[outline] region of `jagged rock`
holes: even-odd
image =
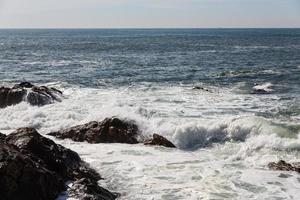
[[[73,177],[72,173],[76,169],[78,169],[81,163],[81,160],[78,154],[60,145],[58,145],[51,140],[40,135],[35,129],[31,128],[21,128],[12,133],[6,137],[6,142],[14,145],[18,147],[21,152],[31,157],[31,159],[37,162],[42,165],[49,170],[55,172],[65,179],[65,181]]]
[[[26,90],[24,89],[14,89],[3,87],[1,87],[0,90],[0,108],[2,108],[13,105],[17,104],[21,102],[22,102],[23,98],[26,94]]]
[[[77,153],[57,144],[51,140],[42,136],[34,128],[21,128],[7,136],[0,146],[6,145],[14,148],[21,157],[25,157],[36,168],[32,168],[32,172],[24,180],[24,184],[28,184],[28,187],[25,187],[28,192],[24,191],[23,198],[19,198],[18,193],[12,194],[9,199],[39,199],[52,200],[56,199],[59,193],[65,191],[64,183],[68,181],[74,181],[78,187],[87,189],[85,190],[79,190],[76,194],[72,193],[78,200],[82,196],[88,195],[96,199],[112,200],[116,198],[116,195],[100,187],[97,182],[101,179],[100,175],[94,170],[89,167],[87,163],[83,162],[80,158]],[[50,185],[44,187],[53,187],[51,175],[55,178],[58,189],[57,190],[53,189],[54,195],[49,197],[48,193],[52,191],[52,188],[46,188],[47,190],[45,193],[43,186],[48,184]],[[43,183],[44,179],[36,179],[35,174],[39,175],[39,169],[50,174],[50,177],[45,179],[47,182]],[[19,159],[15,159],[12,155],[11,159],[15,162],[14,165],[24,167],[23,164],[27,166],[26,162]],[[33,190],[41,191],[42,199],[37,196],[30,196]],[[4,175],[10,177],[12,172],[5,170],[0,176]],[[14,180],[17,182],[11,187],[19,187],[19,180]],[[95,191],[94,193],[82,194],[79,192],[88,192],[90,191]],[[1,156],[8,157],[0,152],[0,162],[3,160]],[[27,183],[27,181],[34,182],[36,184],[32,189],[31,187],[33,183]],[[24,174],[24,172],[20,169],[15,169],[20,173]],[[82,179],[86,179],[86,182],[77,182]],[[6,182],[2,183],[0,178],[0,184],[9,184]],[[98,187],[98,190],[93,189]]]
[[[50,87],[51,88],[44,86],[35,86],[28,82],[24,82],[15,85],[11,88],[5,87],[1,87],[0,90],[0,108],[2,108],[20,103],[23,101],[26,101],[32,105],[39,106],[40,106],[52,103],[56,101],[60,103],[61,99],[62,92],[54,88]]]
[[[0,188],[1,200],[54,200],[58,196],[61,191],[65,190],[64,182],[62,180],[57,174],[46,169],[42,166],[35,162],[29,157],[21,153],[15,146],[2,142],[0,144]]]
[[[280,160],[280,161],[276,163],[277,162],[272,162],[268,164],[268,167],[273,170],[288,171],[295,171],[299,173],[300,173],[300,163],[288,163],[282,160]]]
[[[81,142],[86,141],[90,143],[124,143],[133,144],[138,143],[136,137],[138,133],[138,128],[135,124],[128,122],[122,121],[117,118],[107,118],[101,122],[94,121],[86,124],[77,126],[64,130],[56,132],[49,133],[49,135],[54,136],[61,139],[69,138],[75,141]]]
[[[96,181],[91,181],[90,179],[82,178],[82,179],[75,181],[72,185],[68,190],[69,197],[75,197],[76,199],[85,200],[99,200],[114,199],[118,196],[117,195],[112,193],[105,189],[99,186]]]
[[[157,134],[153,134],[153,138],[150,140],[145,142],[144,144],[147,145],[154,145],[167,147],[172,148],[176,148],[176,146],[171,142],[162,136],[161,136]]]

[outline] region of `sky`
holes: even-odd
[[[0,0],[0,28],[283,28],[287,27],[294,28],[300,28],[300,0]]]

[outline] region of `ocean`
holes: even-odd
[[[176,145],[178,149],[122,144],[97,144],[79,143],[68,140],[51,139],[75,151],[102,175],[103,179],[99,183],[108,189],[121,194],[120,200],[144,200],[252,199],[297,199],[300,194],[300,175],[295,172],[282,172],[272,171],[267,168],[267,163],[281,159],[288,161],[299,161],[300,155],[300,29],[56,29],[21,29],[1,29],[0,34],[0,85],[11,86],[22,81],[29,81],[38,85],[54,86],[64,92],[63,101],[41,107],[32,106],[25,102],[0,110],[0,132],[9,133],[20,127],[33,127],[43,134],[96,120],[102,120],[107,117],[117,116],[122,119],[135,121],[144,137],[149,137],[154,133],[158,133],[166,137]]]

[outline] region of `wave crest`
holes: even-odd
[[[284,138],[296,138],[299,132],[289,128],[286,126],[274,123],[265,119],[261,117],[240,117],[226,120],[222,120],[218,122],[208,123],[192,123],[186,124],[182,126],[177,127],[173,136],[173,140],[179,148],[185,149],[196,148],[202,148],[210,146],[216,143],[223,143],[227,141],[232,141],[241,142],[245,141],[249,138],[259,135],[268,135],[275,134],[279,137]]]

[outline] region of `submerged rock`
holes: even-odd
[[[208,89],[201,86],[195,86],[191,89],[196,90],[202,90],[208,92],[212,92],[212,91]]]
[[[123,143],[134,144],[138,143],[136,138],[138,133],[138,127],[134,123],[128,122],[123,121],[117,118],[107,118],[101,122],[94,121],[83,125],[75,126],[68,129],[56,132],[49,133],[49,135],[54,136],[61,139],[69,138],[75,141],[81,142],[86,141],[90,143]]]
[[[152,139],[145,142],[144,144],[147,145],[154,145],[167,147],[172,148],[176,148],[176,146],[171,142],[162,136],[161,136],[157,134],[153,134],[153,138]]]
[[[116,198],[116,195],[99,186],[97,182],[101,179],[100,175],[94,170],[89,167],[88,164],[82,161],[77,153],[57,144],[51,140],[42,136],[33,128],[21,128],[10,134],[0,143],[0,147],[5,149],[6,151],[0,151],[0,162],[5,162],[9,164],[4,165],[0,163],[0,191],[8,193],[8,196],[3,199],[43,199],[47,200],[56,199],[58,194],[66,190],[64,183],[70,181],[75,182],[76,187],[86,188],[86,190],[81,190],[76,193],[71,194],[78,199],[82,196],[88,195],[92,199],[111,200]],[[86,182],[77,182],[82,179],[86,179]],[[8,155],[7,151],[11,151],[12,153]],[[82,194],[79,192],[86,192],[86,194]],[[71,188],[67,191],[72,191],[72,186]],[[9,163],[5,161],[8,159]],[[20,176],[22,179],[18,180]],[[7,177],[7,179],[1,177]]]
[[[295,171],[299,173],[300,173],[300,163],[288,163],[282,160],[281,160],[276,163],[277,162],[272,162],[268,164],[268,167],[273,170],[288,171]]]
[[[252,94],[271,94],[273,91],[273,85],[270,83],[266,83],[259,85],[260,84],[255,84],[255,85],[252,89],[251,95]]]
[[[272,92],[268,91],[267,91],[263,89],[253,89],[251,92],[251,94],[269,94]]]
[[[44,86],[35,86],[28,82],[24,82],[15,85],[11,88],[5,87],[0,87],[0,108],[2,108],[20,103],[23,101],[25,101],[31,104],[31,105],[40,106],[48,104],[55,102],[60,102],[61,98],[62,92],[54,88],[50,87],[51,88]]]

